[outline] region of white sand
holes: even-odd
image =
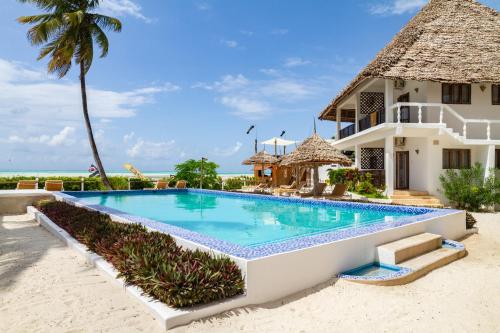
[[[335,281],[279,302],[258,307],[238,309],[173,330],[173,332],[309,332],[365,331],[380,332],[500,332],[500,214],[475,214],[479,221],[480,233],[463,240],[470,254],[463,259],[437,270],[406,286],[380,287],[355,284],[343,281]],[[160,331],[159,326],[141,305],[92,269],[49,234],[31,223],[3,221],[0,225],[0,332],[45,332],[49,331],[94,332]]]
[[[111,280],[103,276],[95,269],[89,266],[78,256],[54,237],[25,216],[0,217],[0,332],[162,332],[159,325],[142,304],[128,296],[122,288],[113,284]]]

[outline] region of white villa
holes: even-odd
[[[357,76],[338,95],[320,115],[319,119],[337,121],[337,134],[334,146],[342,150],[355,152],[355,166],[364,171],[369,171],[385,183],[388,195],[394,195],[396,190],[409,190],[428,193],[444,200],[440,188],[439,175],[446,169],[463,168],[480,161],[488,176],[490,168],[500,167],[500,17],[498,12],[472,0],[431,0]]]

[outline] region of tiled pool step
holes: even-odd
[[[394,273],[371,276],[362,274],[351,273],[352,271],[356,272],[356,269],[339,275],[340,278],[359,283],[383,286],[393,286],[407,284],[419,278],[436,269],[446,265],[465,256],[466,252],[465,247],[461,244],[457,242],[449,240],[442,241],[439,236],[440,246],[429,251],[425,251],[425,247],[415,246],[415,244],[426,244],[427,249],[435,245],[437,235],[424,233],[384,245],[396,251],[405,248],[419,249],[424,252],[411,258],[406,259],[397,265],[391,265],[381,261],[376,265],[383,266],[389,266],[400,270]],[[404,247],[405,244],[410,246]]]
[[[465,250],[461,250],[450,248],[443,247],[427,253],[400,263],[399,266],[411,269],[416,273],[420,273],[415,278],[422,276],[435,269],[436,269],[463,257],[465,254]]]
[[[407,260],[421,255],[434,250],[440,248],[442,244],[442,237],[439,235],[428,233],[424,233],[405,238],[389,243],[377,247],[377,251],[378,261],[387,264],[395,265]]]

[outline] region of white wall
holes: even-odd
[[[471,119],[483,119],[500,120],[500,105],[492,105],[492,97],[491,84],[487,83],[481,83],[477,84],[471,84],[471,105],[450,104],[448,105],[463,117]],[[427,82],[427,103],[442,103],[442,87],[441,83],[435,82]],[[468,137],[476,139],[477,138],[486,138],[486,125],[475,124],[477,125],[469,125],[467,132],[469,133]],[[451,124],[455,131],[461,133],[462,125],[449,117],[445,117],[445,122]],[[492,139],[500,139],[500,128],[496,125],[491,128]],[[438,122],[436,119],[438,112],[434,111],[434,122]],[[481,90],[481,86],[485,87],[484,91]]]

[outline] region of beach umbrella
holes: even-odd
[[[308,138],[291,153],[285,156],[280,163],[281,166],[296,166],[309,167],[314,169],[314,176],[313,178],[314,186],[313,190],[315,195],[320,195],[317,193],[319,180],[318,169],[319,166],[335,163],[346,166],[351,165],[352,161],[347,156],[343,154],[324,139],[315,133],[310,137]]]
[[[262,167],[261,173],[262,177],[262,181],[264,181],[264,171],[265,165],[268,165],[277,164],[279,161],[275,156],[271,155],[265,151],[261,151],[254,155],[248,159],[243,161],[242,164],[245,165],[261,165]]]
[[[274,137],[267,140],[261,142],[261,144],[268,145],[274,145],[275,151],[275,157],[277,154],[277,146],[281,146],[285,147],[289,145],[291,145],[297,143],[296,141],[286,140],[281,138],[275,137]]]

